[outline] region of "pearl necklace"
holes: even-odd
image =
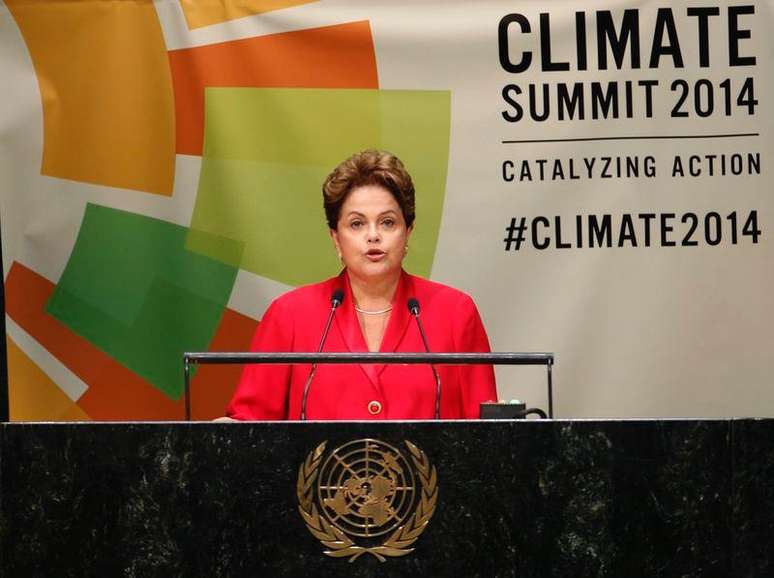
[[[390,312],[391,311],[393,307],[391,306],[385,309],[373,311],[365,310],[355,306],[355,310],[360,313],[367,315],[379,315]]]

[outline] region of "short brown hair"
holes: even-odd
[[[329,228],[336,230],[341,208],[351,190],[368,185],[375,185],[383,187],[393,195],[401,209],[407,228],[413,224],[415,217],[415,190],[411,177],[398,157],[388,152],[370,149],[355,154],[338,165],[326,179],[322,187],[324,207]]]

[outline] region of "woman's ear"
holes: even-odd
[[[339,259],[341,261],[342,254],[339,242],[337,230],[333,229],[329,229],[329,233],[330,235]]]

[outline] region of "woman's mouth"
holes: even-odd
[[[367,259],[374,262],[379,261],[387,255],[384,251],[376,249],[369,249],[366,254]]]

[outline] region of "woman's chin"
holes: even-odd
[[[370,262],[359,264],[355,266],[348,266],[350,272],[361,278],[368,279],[370,278],[375,279],[388,277],[394,275],[399,275],[401,268],[401,263],[392,263],[385,261],[378,261],[376,262]]]

